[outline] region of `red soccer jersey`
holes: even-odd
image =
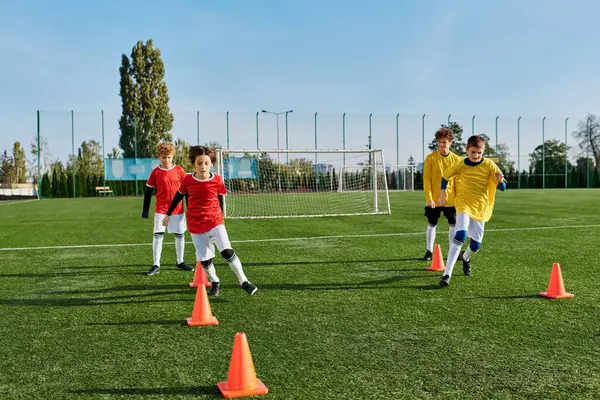
[[[187,174],[179,190],[183,194],[188,194],[188,203],[186,215],[188,231],[194,234],[201,234],[207,232],[213,228],[224,223],[224,217],[218,199],[218,195],[226,195],[226,189],[223,180],[219,175],[211,174],[210,178],[206,180],[201,180],[195,177],[194,174]]]
[[[181,166],[175,165],[169,169],[165,169],[159,166],[152,171],[146,185],[156,189],[156,201],[155,214],[166,214],[173,198],[187,174]],[[172,214],[176,215],[184,213],[184,207],[183,202],[180,202]]]

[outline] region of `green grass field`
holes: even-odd
[[[258,377],[269,387],[268,399],[595,399],[600,395],[600,293],[597,276],[600,245],[599,190],[512,191],[499,194],[494,216],[488,225],[482,251],[473,258],[473,277],[466,279],[459,263],[449,289],[438,289],[439,274],[423,270],[429,263],[416,259],[424,254],[423,193],[391,193],[392,215],[271,220],[234,220],[226,222],[233,245],[259,292],[251,297],[238,287],[235,277],[221,258],[216,261],[223,288],[221,298],[211,300],[212,313],[220,320],[217,327],[186,327],[185,318],[191,316],[195,292],[187,286],[193,274],[175,269],[173,236],[166,236],[160,275],[149,277],[144,274],[151,265],[152,221],[140,219],[142,198],[102,198],[50,200],[0,205],[0,398],[13,399],[135,399],[218,398],[216,383],[226,379],[235,333],[246,332]],[[572,300],[547,300],[536,295],[546,289],[553,262],[560,262],[567,291],[576,294]],[[447,225],[444,219],[438,228],[438,242],[447,253]],[[194,262],[194,251],[188,235],[186,261]]]

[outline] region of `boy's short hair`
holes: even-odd
[[[191,146],[189,152],[189,159],[192,164],[195,165],[195,161],[198,156],[205,155],[209,157],[213,165],[216,164],[216,155],[215,150],[211,148],[206,146]]]
[[[467,149],[470,147],[480,147],[485,145],[485,139],[480,135],[474,135],[470,137],[469,138],[466,145]]]
[[[159,157],[164,155],[169,156],[169,155],[173,156],[176,154],[176,150],[174,145],[170,142],[166,141],[160,143],[158,147],[158,151]]]
[[[442,127],[435,133],[435,137],[436,141],[440,140],[441,139],[446,139],[451,142],[454,138],[454,132],[450,129],[446,127]]]

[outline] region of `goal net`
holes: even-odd
[[[391,214],[388,192],[388,184],[382,150],[240,150],[218,149],[216,172],[223,177],[228,194],[225,198],[225,216],[232,219],[255,218],[279,218]]]
[[[415,191],[415,187],[416,165],[386,165],[386,171],[388,178],[388,190],[409,191]]]

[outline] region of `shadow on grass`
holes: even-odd
[[[187,326],[186,319],[181,319],[177,320],[166,320],[144,321],[133,321],[111,322],[94,322],[88,323],[85,325],[94,326],[126,326],[149,325],[176,325]]]
[[[97,293],[110,293],[122,291],[136,291],[159,290],[175,290],[179,289],[181,291],[195,291],[195,289],[190,288],[188,281],[180,284],[170,284],[148,285],[130,285],[107,288],[84,290],[71,290],[73,291],[66,290],[62,291],[42,292],[39,294],[46,295],[67,295]],[[194,279],[190,276],[190,280]]]
[[[0,273],[0,278],[41,278],[62,277],[66,277],[70,276],[74,277],[81,276],[88,276],[92,275],[96,276],[101,275],[139,275],[139,272],[132,272],[110,271],[90,271],[88,272],[54,272],[32,273]]]
[[[533,299],[546,300],[546,299],[536,294],[525,294],[523,295],[518,295],[496,296],[483,296],[469,297],[469,299],[490,299],[494,300],[513,299]]]
[[[159,396],[186,395],[192,395],[196,396],[201,395],[206,395],[202,397],[220,397],[220,393],[215,385],[209,386],[187,387],[144,388],[92,388],[76,391],[72,391],[73,394],[86,395],[105,395],[124,396],[131,395],[152,396],[150,395]]]
[[[72,298],[68,298],[26,299],[0,299],[0,305],[17,306],[71,306],[97,306],[104,305],[127,304],[152,303],[169,302],[188,302],[193,301],[193,296],[188,296],[187,298],[175,299],[163,299],[137,300],[135,299],[161,296],[171,294],[182,294],[181,290],[177,291],[172,291],[153,293],[148,293],[132,295],[127,295],[104,297]],[[215,299],[214,302],[225,301],[220,299]]]
[[[393,289],[416,288],[422,289],[428,287],[428,285],[422,286],[390,286],[390,284],[403,281],[418,279],[429,279],[431,276],[423,275],[413,275],[407,276],[403,275],[400,275],[387,278],[369,281],[352,283],[348,282],[307,283],[294,283],[288,282],[269,284],[269,283],[257,285],[259,290],[278,290],[318,291],[341,290],[360,290],[383,289]],[[240,287],[235,285],[224,285],[225,288],[235,288]]]
[[[421,258],[396,258],[382,259],[376,260],[372,259],[356,260],[358,259],[347,260],[339,260],[313,261],[309,260],[295,261],[270,261],[266,262],[250,261],[242,261],[244,266],[251,266],[255,267],[266,266],[283,266],[306,265],[315,265],[338,264],[346,264],[350,263],[354,264],[375,263],[405,262],[423,261]]]

